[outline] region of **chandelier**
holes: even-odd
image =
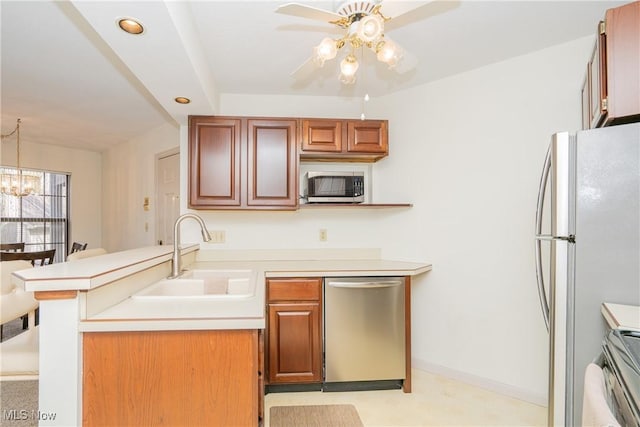
[[[16,170],[3,168],[0,178],[0,191],[2,194],[20,197],[30,195],[40,194],[42,190],[42,176],[27,171],[23,171],[20,167],[20,126],[21,121],[18,117],[16,127],[11,133],[5,135],[1,135],[1,139],[4,140],[16,134]]]
[[[381,14],[379,3],[369,11],[365,9],[372,5],[367,2],[361,2],[365,10],[357,11],[333,23],[346,30],[345,36],[337,39],[326,37],[314,49],[312,60],[317,66],[322,67],[326,61],[335,58],[339,50],[346,46],[350,48],[350,52],[340,63],[340,81],[345,84],[353,84],[356,80],[356,73],[359,67],[359,62],[354,53],[356,49],[365,47],[374,52],[378,60],[388,65],[390,69],[394,68],[402,58],[404,53],[400,46],[384,35],[384,23],[390,19]]]

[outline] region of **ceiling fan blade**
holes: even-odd
[[[422,1],[402,1],[386,0],[382,3],[381,12],[386,16],[392,18],[385,23],[385,30],[389,31],[399,27],[432,17],[456,8],[460,6],[460,0],[444,0]]]
[[[312,57],[310,57],[289,75],[297,80],[303,80],[309,76],[320,67],[314,62]]]
[[[345,18],[342,16],[333,12],[298,3],[288,3],[278,7],[275,12],[290,15],[327,22],[332,22]]]
[[[410,12],[427,4],[433,0],[414,0],[410,1],[404,0],[382,0],[380,12],[386,17],[393,19]]]

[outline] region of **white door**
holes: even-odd
[[[170,152],[160,154],[156,159],[156,197],[157,201],[156,220],[156,243],[173,245],[173,226],[180,213],[179,192],[180,194],[180,160],[179,151],[174,150]]]

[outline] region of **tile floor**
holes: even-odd
[[[353,392],[312,392],[290,393],[271,393],[265,396],[265,426],[269,427],[269,408],[273,406],[350,403],[355,405],[365,426],[378,426],[382,427],[403,426],[546,426],[546,407],[535,405],[437,375],[418,370],[413,370],[413,392],[407,395],[400,390]]]

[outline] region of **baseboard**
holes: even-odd
[[[532,392],[531,391],[489,379],[435,364],[418,359],[412,358],[412,368],[419,369],[431,373],[439,375],[472,385],[497,393],[540,406],[547,407],[547,396]]]

